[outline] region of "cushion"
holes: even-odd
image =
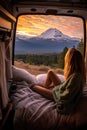
[[[12,66],[13,78],[15,81],[25,81],[30,84],[32,83],[36,83],[36,79],[35,75],[34,75],[30,73],[24,69],[19,68],[15,66]]]

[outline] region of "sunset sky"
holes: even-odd
[[[43,32],[50,28],[55,28],[59,30],[63,33],[72,37],[84,38],[83,37],[83,23],[82,19],[73,17],[59,16],[45,15],[47,16],[41,15],[26,15],[24,16],[20,16],[19,20],[18,21],[17,29],[17,33],[19,33],[23,34],[28,35],[28,34],[32,36],[40,35]]]

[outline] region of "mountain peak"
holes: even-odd
[[[63,33],[57,29],[55,28],[50,28],[44,32],[40,35],[39,36],[40,38],[44,38],[48,39],[52,38],[50,39],[54,38],[54,39],[58,37],[62,37],[63,35]]]
[[[59,33],[62,34],[62,32],[55,28],[48,28],[50,29],[46,30],[46,32],[50,31],[55,33]]]

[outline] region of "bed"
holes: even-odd
[[[13,104],[13,109],[15,110],[14,121],[14,126],[15,130],[66,130],[70,129],[71,130],[77,128],[81,128],[87,124],[87,89],[85,85],[83,92],[83,95],[80,102],[76,108],[71,114],[67,115],[63,115],[59,113],[58,112],[56,108],[56,103],[53,101],[49,100],[45,98],[39,94],[31,90],[30,86],[34,83],[36,82],[42,83],[40,79],[41,78],[43,77],[39,76],[37,81],[36,76],[32,75],[27,72],[26,71],[26,74],[24,70],[21,70],[15,67],[13,67],[13,79],[14,85],[11,86],[10,91],[10,97]],[[63,76],[61,75],[59,75],[61,79],[62,80],[63,80]],[[27,75],[26,77],[23,75]],[[43,82],[44,84],[44,80],[45,80],[44,78]]]

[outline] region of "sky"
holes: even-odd
[[[45,31],[50,28],[55,28],[62,32],[62,33],[72,37],[83,38],[83,23],[82,19],[74,17],[59,16],[47,15],[43,16],[45,15],[27,15],[23,16],[20,16],[18,20],[17,29],[17,33],[26,35],[35,36],[39,35]]]

